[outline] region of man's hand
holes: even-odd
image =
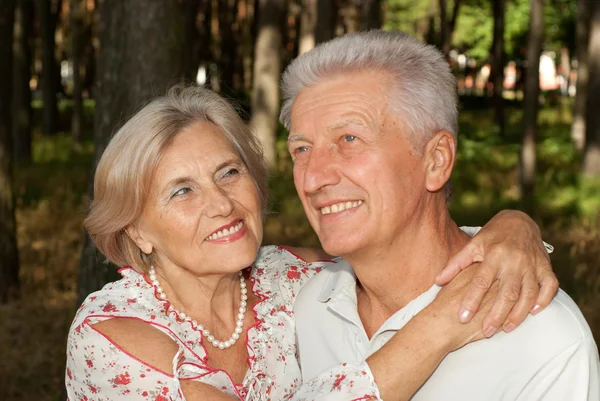
[[[459,272],[477,262],[481,263],[463,300],[459,315],[460,322],[468,322],[479,307],[484,296],[494,281],[499,280],[499,291],[492,309],[483,321],[483,329],[486,336],[491,336],[501,327],[508,333],[523,322],[529,313],[536,314],[548,305],[558,290],[558,281],[552,269],[549,256],[541,238],[539,227],[530,217],[520,211],[501,211],[485,225],[478,234],[473,237],[467,245],[449,260],[446,266],[436,279],[437,284],[444,285],[454,278]]]

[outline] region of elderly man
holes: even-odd
[[[305,380],[309,380],[336,363],[364,360],[380,348],[417,313],[431,303],[440,289],[434,283],[443,266],[470,238],[455,225],[448,212],[449,181],[456,155],[457,103],[455,79],[443,57],[436,49],[402,33],[372,31],[337,38],[296,59],[287,69],[283,79],[284,103],[280,119],[290,130],[288,144],[294,163],[294,181],[307,215],[326,252],[343,257],[351,266],[344,264],[313,279],[300,294],[295,307],[300,360]],[[549,307],[537,315],[529,317],[511,334],[500,333],[489,339],[470,344],[448,355],[414,396],[414,400],[600,400],[598,351],[589,328],[576,305],[563,291],[559,292]],[[508,332],[514,328],[512,323],[496,328],[489,319],[484,331],[488,337],[501,329]],[[395,374],[391,366],[381,377]],[[381,397],[396,395],[389,391]]]

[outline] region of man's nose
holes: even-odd
[[[335,159],[335,150],[327,147],[323,147],[319,148],[314,148],[311,153],[308,161],[305,167],[304,176],[304,191],[309,193],[316,192],[324,187],[333,185],[339,182],[339,176]]]
[[[211,218],[218,217],[225,217],[229,216],[232,212],[234,207],[233,202],[231,198],[228,193],[221,188],[215,185],[209,191],[205,192],[206,200],[206,205],[205,212],[207,216]]]

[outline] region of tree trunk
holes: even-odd
[[[72,122],[71,131],[74,142],[80,144],[83,136],[83,109],[82,86],[82,59],[83,45],[82,41],[83,37],[83,24],[86,7],[83,0],[71,0],[70,6],[71,28],[71,51],[73,74],[73,95]]]
[[[354,2],[349,2],[342,7],[344,19],[345,32],[348,33],[358,32],[360,29],[360,10],[358,5]]]
[[[300,18],[300,34],[298,55],[301,55],[309,51],[315,47],[316,41],[317,0],[304,0]]]
[[[455,27],[458,14],[460,8],[461,0],[455,0],[453,5],[452,14],[448,18],[448,5],[447,0],[439,0],[440,20],[440,34],[438,46],[444,55],[445,58],[448,59],[451,48],[453,32]]]
[[[571,134],[572,139],[577,149],[583,151],[585,147],[586,131],[586,108],[588,93],[589,71],[588,59],[589,60],[588,48],[590,33],[590,7],[594,0],[578,0],[576,31],[576,49],[578,62],[576,88],[576,94],[573,112],[573,122]]]
[[[12,140],[11,136],[12,106],[12,60],[13,34],[15,10],[15,0],[0,0],[0,61],[0,75],[2,82],[0,92],[0,303],[4,303],[18,294],[19,282],[19,264],[16,234],[15,207],[12,172]]]
[[[226,95],[231,95],[241,88],[236,84],[234,77],[236,68],[235,67],[236,60],[238,59],[238,46],[236,20],[238,5],[238,0],[219,0],[218,3],[219,14],[218,12],[220,43],[220,55],[219,59],[220,83],[221,92]]]
[[[448,25],[447,12],[447,0],[439,0],[438,3],[439,9],[440,29],[438,46],[444,55],[447,60],[449,51],[449,29]]]
[[[183,6],[176,1],[116,0],[98,0],[99,23],[98,30],[99,49],[97,71],[96,105],[94,135],[96,165],[112,133],[145,102],[157,95],[163,94],[166,88],[179,80],[183,76],[184,24]],[[103,259],[87,235],[81,257],[78,290],[79,303],[91,292],[100,288],[111,279],[116,277],[115,267],[103,262]],[[91,178],[89,188],[90,199],[93,195],[93,178]]]
[[[315,37],[315,45],[332,39],[335,35],[335,31],[337,23],[337,19],[338,11],[336,2],[333,0],[317,0],[317,11]]]
[[[381,0],[363,0],[361,7],[361,20],[360,29],[362,30],[381,29],[383,21],[382,14],[381,4]]]
[[[14,80],[13,95],[13,113],[14,119],[12,127],[12,131],[14,158],[17,163],[23,163],[27,164],[31,162],[32,122],[31,93],[29,84],[32,74],[32,54],[34,42],[33,33],[33,27],[34,13],[32,0],[18,0],[17,7],[14,35],[15,34],[13,52],[14,56],[13,65]]]
[[[504,82],[504,38],[505,16],[505,0],[493,0],[494,32],[491,56],[492,60],[491,67],[491,72],[493,83],[493,101],[495,112],[495,122],[499,129],[500,135],[504,135],[505,126],[504,121],[503,80]]]
[[[600,177],[600,117],[598,111],[600,107],[600,4],[596,1],[591,1],[591,16],[589,48],[589,89],[586,110],[586,139],[584,159],[584,174],[593,176]]]
[[[58,15],[60,11],[60,3],[57,7],[54,0],[36,0],[40,34],[42,46],[42,71],[40,80],[43,100],[42,121],[42,132],[47,135],[52,135],[58,132],[58,119],[57,96],[58,87],[56,77],[59,72],[55,53],[56,45],[55,38],[55,34]],[[53,12],[53,5],[57,9]]]
[[[534,195],[535,183],[536,147],[537,116],[539,107],[539,63],[541,52],[543,29],[543,0],[531,0],[531,16],[527,52],[527,64],[524,99],[523,126],[523,140],[521,154],[521,193],[525,208],[531,215],[534,211],[535,201]]]
[[[280,101],[279,84],[281,69],[282,38],[280,29],[282,20],[286,10],[284,0],[259,0],[258,33],[255,46],[254,81],[252,96],[252,108],[251,125],[260,141],[263,147],[265,156],[270,167],[274,167],[276,156],[275,150],[277,131],[277,115]]]
[[[201,0],[184,0],[183,4],[185,9],[185,41],[188,45],[184,50],[183,57],[183,61],[184,78],[188,81],[195,82],[200,62],[200,36],[197,25],[197,19],[200,8],[200,4]]]

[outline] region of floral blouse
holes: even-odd
[[[211,368],[207,361],[207,354],[202,342],[202,332],[194,327],[192,322],[180,320],[167,301],[159,299],[153,287],[145,276],[130,268],[119,270],[123,278],[88,296],[76,314],[69,332],[67,348],[66,387],[70,401],[152,400],[156,401],[185,400],[179,384],[180,379],[195,380],[214,386],[235,397],[244,400],[289,400],[293,401],[314,400],[336,401],[380,399],[379,392],[366,362],[340,365],[303,384],[296,354],[293,304],[300,289],[310,278],[332,263],[346,263],[339,260],[308,263],[281,247],[269,246],[260,249],[257,260],[251,269],[252,291],[261,299],[253,308],[256,324],[247,329],[248,370],[242,383],[234,383],[226,371]],[[173,372],[162,372],[129,354],[93,327],[95,323],[118,317],[142,320],[165,333],[178,345],[179,350],[173,360]]]

